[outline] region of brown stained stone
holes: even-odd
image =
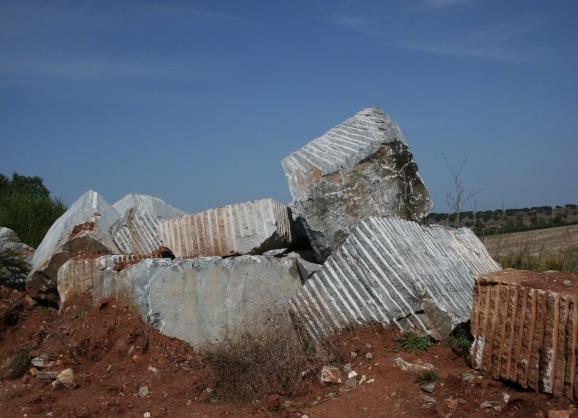
[[[576,304],[578,297],[578,273],[537,273],[509,269],[501,272],[489,274],[478,278],[475,286],[471,328],[475,339],[472,349],[473,366],[490,376],[512,381],[534,390],[552,394],[557,397],[565,396],[573,400],[578,399],[578,391],[576,387],[578,350],[578,309]],[[565,286],[563,281],[570,282],[573,286]]]

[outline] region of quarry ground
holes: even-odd
[[[272,394],[251,403],[232,402],[233,394],[220,392],[220,384],[204,358],[183,342],[162,335],[142,322],[130,308],[111,302],[92,307],[88,298],[77,300],[62,312],[28,303],[24,293],[0,288],[0,417],[148,417],[174,416],[179,417],[247,416],[318,417],[484,417],[493,416],[524,417],[546,417],[551,410],[567,410],[573,405],[570,401],[522,390],[482,376],[468,367],[465,360],[456,354],[444,343],[438,343],[420,355],[396,352],[396,331],[370,327],[349,331],[339,336],[333,341],[334,365],[349,362],[358,375],[367,377],[365,382],[349,390],[344,384],[323,386],[318,382],[318,369],[304,378],[310,380],[306,393],[296,394],[286,393]],[[425,393],[416,382],[416,375],[402,370],[393,364],[393,359],[398,356],[408,361],[420,360],[434,364],[439,378],[433,393]],[[6,374],[18,354],[28,352],[31,357],[46,355],[52,366],[41,370],[30,370],[30,364],[22,364],[21,377],[9,378]],[[72,367],[76,377],[75,388],[53,387],[50,379],[41,378],[44,371],[58,371]]]

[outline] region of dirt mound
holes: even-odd
[[[322,357],[325,363],[340,367],[344,384],[323,386],[318,383],[309,386],[309,393],[296,399],[280,394],[273,394],[249,403],[232,402],[230,394],[222,392],[225,385],[219,381],[208,360],[183,342],[162,335],[142,322],[130,307],[109,301],[93,308],[88,297],[75,299],[59,312],[51,308],[35,305],[24,293],[0,288],[0,416],[103,417],[117,416],[142,417],[148,412],[151,417],[170,416],[276,416],[297,417],[303,414],[313,417],[380,417],[403,416],[477,417],[500,416],[545,417],[551,409],[568,409],[572,404],[568,401],[530,392],[523,392],[484,377],[467,367],[465,360],[452,352],[446,344],[435,344],[421,355],[396,352],[398,332],[377,327],[368,327],[340,334],[326,345]],[[433,393],[425,393],[416,381],[419,377],[394,365],[393,360],[397,356],[411,363],[419,360],[433,364],[436,370],[436,387]],[[74,370],[75,388],[53,387],[51,383],[55,374],[67,368]],[[356,371],[360,384],[346,386],[347,375],[343,368]],[[318,382],[319,370],[305,371],[306,377]]]

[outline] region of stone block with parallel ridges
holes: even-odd
[[[274,199],[264,199],[255,201],[235,204],[165,221],[160,224],[161,243],[179,257],[220,256],[251,254],[260,254],[268,250],[291,247],[292,237],[289,208]]]
[[[412,154],[398,125],[378,108],[366,108],[283,159],[282,164],[293,199],[291,207],[295,217],[297,235],[307,237],[314,251],[317,261],[321,262],[342,243],[354,226],[370,216],[394,216],[411,220],[419,220],[427,215],[433,206],[427,189],[420,176]]]
[[[158,228],[160,223],[164,220],[175,218],[185,215],[185,212],[171,206],[158,198],[146,195],[133,194],[129,194],[117,202],[113,205],[123,216],[115,223],[111,229],[114,241],[122,253],[129,254],[149,254],[159,249],[162,245],[160,239]]]
[[[471,230],[466,228],[454,229],[437,225],[429,226],[394,218],[383,218],[371,217],[356,227],[341,247],[326,260],[321,270],[316,272],[304,285],[291,302],[291,308],[297,321],[310,338],[319,340],[343,329],[371,323],[394,324],[402,329],[413,325],[439,339],[447,336],[457,324],[467,321],[470,317],[475,276],[500,270],[500,266],[491,258],[483,245]]]
[[[489,376],[517,383],[522,387],[559,396],[565,396],[573,400],[578,400],[578,390],[576,386],[577,373],[578,295],[578,273],[538,273],[509,269],[498,273],[485,275],[477,279],[474,294],[474,305],[471,321],[471,329],[475,339],[471,350],[473,366]]]

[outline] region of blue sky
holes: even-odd
[[[192,211],[269,196],[288,202],[290,198],[280,159],[364,107],[379,105],[401,126],[439,212],[446,209],[445,194],[452,188],[444,156],[456,163],[468,158],[463,179],[468,190],[479,190],[477,209],[570,203],[578,203],[578,5],[577,1],[481,0],[326,1],[51,1],[0,1],[0,172],[41,175],[52,192],[70,203],[90,187],[112,202],[129,192],[153,194],[182,209]]]

